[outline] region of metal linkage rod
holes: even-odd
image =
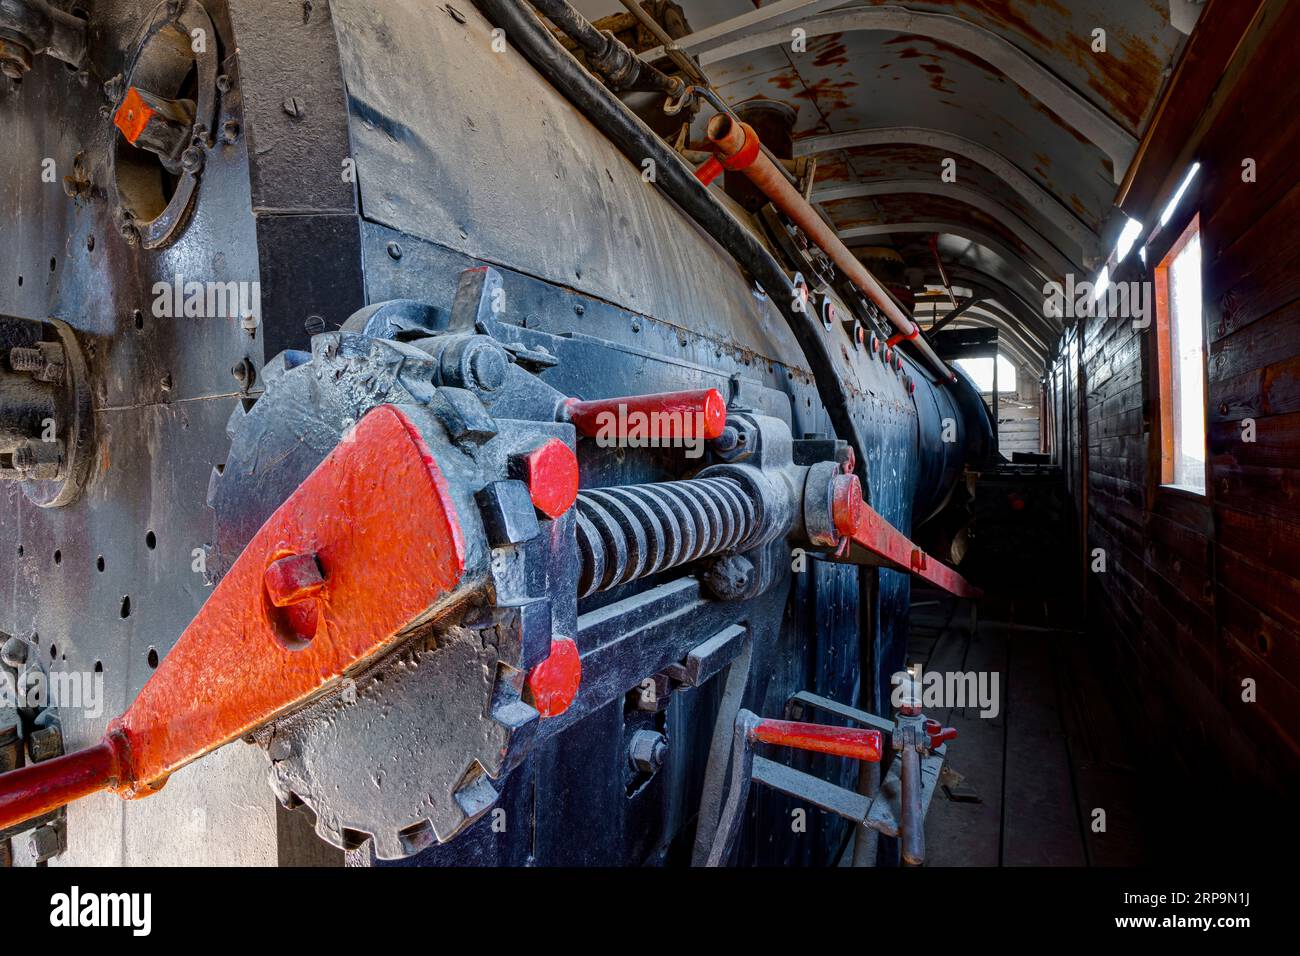
[[[708,125],[708,137],[720,153],[722,166],[742,172],[826,254],[852,283],[873,302],[896,328],[898,334],[889,340],[891,346],[904,339],[912,342],[940,382],[947,383],[956,377],[921,335],[921,330],[902,310],[866,267],[844,244],[834,229],[819,216],[808,201],[789,182],[784,173],[761,151],[759,139],[752,128],[720,113]]]

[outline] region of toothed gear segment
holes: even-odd
[[[492,807],[497,797],[497,781],[519,763],[540,715],[523,697],[527,673],[550,643],[551,603],[531,597],[524,542],[491,540],[480,511],[485,489],[507,484],[508,463],[522,450],[557,437],[573,443],[572,427],[553,422],[554,396],[545,396],[549,422],[494,417],[480,394],[447,379],[454,339],[443,354],[346,329],[314,337],[311,352],[287,352],[270,362],[259,377],[265,392],[254,402],[240,401],[230,419],[231,448],[225,465],[213,473],[209,497],[216,523],[213,577],[223,574],[259,527],[368,411],[382,404],[398,404],[416,424],[449,484],[466,537],[467,567],[481,567],[484,595],[465,616],[419,626],[397,651],[293,715],[257,731],[252,737],[268,751],[271,787],[286,806],[305,805],[315,816],[318,835],[338,847],[354,848],[370,837],[379,859],[403,858],[454,836]],[[515,402],[532,387],[528,373],[511,364],[517,385],[508,393]],[[573,521],[568,515],[554,523],[556,542],[572,541]],[[536,551],[541,540],[534,536],[526,546]],[[470,344],[488,348],[480,335]],[[537,528],[530,504],[526,518]]]
[[[379,859],[399,859],[451,838],[492,806],[498,794],[491,781],[501,776],[512,729],[499,721],[482,719],[485,702],[491,702],[501,662],[496,648],[484,639],[485,632],[452,627],[438,635],[436,646],[403,653],[300,718],[277,725],[270,746],[272,787],[285,804],[305,803],[315,809],[317,834],[337,847],[353,846],[370,836]],[[527,721],[528,704],[505,704]]]

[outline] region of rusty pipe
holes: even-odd
[[[810,204],[787,180],[761,149],[753,128],[720,112],[710,120],[707,129],[708,138],[721,155],[721,165],[728,169],[743,171],[774,205],[793,220],[804,232],[881,311],[898,331],[898,340],[911,340],[941,382],[955,381],[955,376],[920,334],[921,330],[901,309],[865,266],[842,242],[832,227],[820,218]]]

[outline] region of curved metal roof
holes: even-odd
[[[1033,309],[1041,316],[1044,283],[1072,271],[1078,280],[1092,277],[1111,249],[1123,222],[1112,202],[1184,43],[1188,17],[1200,8],[1196,0],[913,0],[904,3],[822,0],[678,0],[693,31],[676,44],[699,58],[719,92],[733,105],[755,98],[778,99],[796,108],[796,154],[819,157],[814,196],[849,245],[893,245],[913,267],[934,272],[928,236],[937,232],[945,267],[983,285],[998,309],[980,318],[1007,327]],[[620,11],[617,0],[588,0],[577,5],[592,17]],[[946,159],[955,160],[955,181],[942,178]]]

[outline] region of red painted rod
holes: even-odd
[[[850,542],[870,556],[869,562],[918,576],[955,595],[972,599],[981,597],[983,592],[965,580],[961,575],[938,560],[931,560],[930,556],[867,504],[862,497],[860,481],[853,475],[837,476],[832,501],[832,516],[835,530],[846,539],[842,544],[847,548]]]
[[[724,170],[724,168],[716,156],[711,156],[695,169],[695,176],[702,184],[707,185],[711,184]]]
[[[881,733],[877,730],[840,727],[771,719],[763,719],[756,724],[750,734],[755,741],[803,750],[848,757],[869,762],[878,762],[881,758]]]
[[[0,790],[0,831],[40,816],[68,803],[115,785],[120,775],[118,753],[110,739],[106,738],[92,748],[17,769],[2,775],[3,786]]]
[[[579,433],[586,437],[609,436],[622,439],[639,432],[643,438],[654,436],[660,439],[701,438],[711,440],[722,435],[726,419],[726,400],[716,388],[693,391],[672,392],[586,401],[571,399],[564,404],[563,415],[572,422]]]
[[[881,311],[905,338],[911,338],[919,329],[894,301],[866,267],[843,243],[834,229],[825,222],[797,190],[758,147],[758,137],[752,128],[721,113],[713,117],[707,128],[709,139],[721,155],[721,162],[726,168],[741,170],[777,207],[794,221],[804,232]],[[916,338],[915,345],[942,382],[955,380],[955,375],[924,339]],[[747,162],[743,161],[745,156],[753,157]]]

